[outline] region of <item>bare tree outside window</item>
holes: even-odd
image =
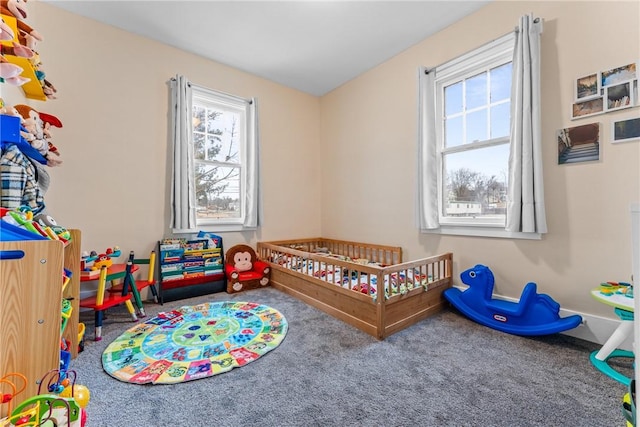
[[[240,145],[239,118],[237,113],[200,105],[194,103],[193,112],[193,135],[195,166],[196,200],[198,218],[239,218],[241,214],[240,193],[240,180],[241,166],[239,149]]]

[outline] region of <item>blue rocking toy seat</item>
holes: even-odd
[[[512,302],[493,299],[494,276],[490,269],[486,266],[479,264],[461,273],[462,282],[470,287],[463,291],[456,288],[446,289],[443,294],[448,301],[463,314],[479,324],[507,333],[523,336],[536,336],[553,334],[577,327],[583,321],[580,315],[574,315],[563,318],[559,316],[560,305],[547,294],[537,294],[537,285],[531,282],[526,285],[518,302]]]

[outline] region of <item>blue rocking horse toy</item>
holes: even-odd
[[[492,299],[494,284],[494,276],[490,269],[486,266],[479,264],[461,273],[462,282],[470,287],[463,291],[456,288],[449,288],[444,291],[445,298],[462,313],[474,321],[488,327],[511,334],[523,336],[535,336],[552,334],[571,329],[577,327],[582,321],[581,315],[574,315],[563,318],[559,316],[560,305],[547,294],[537,294],[537,285],[532,282],[527,283],[518,302],[514,302]]]

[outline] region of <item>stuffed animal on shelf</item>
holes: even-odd
[[[6,82],[14,85],[19,86],[29,81],[29,79],[15,79],[23,72],[23,68],[11,63],[3,61],[0,56],[0,77]]]
[[[34,52],[27,47],[21,45],[15,41],[15,34],[11,26],[7,24],[2,16],[0,14],[0,41],[8,42],[11,41],[13,45],[0,44],[0,76],[6,83],[19,86],[31,80],[19,75],[24,71],[22,67],[12,63],[7,60],[4,55],[12,55],[20,57],[29,58],[33,56]]]
[[[229,249],[225,256],[225,272],[227,279],[227,292],[232,293],[239,292],[243,290],[254,289],[268,284],[270,280],[270,267],[266,262],[258,260],[256,253],[249,245],[236,245]]]
[[[14,39],[15,38],[15,34],[13,30],[6,22],[2,16],[0,14],[0,41],[10,41]]]
[[[46,74],[43,69],[36,47],[36,42],[43,40],[43,36],[25,22],[27,17],[26,6],[27,0],[0,0],[1,13],[5,16],[8,21],[11,18],[11,25],[4,22],[5,18],[3,18],[2,30],[2,40],[7,41],[12,39],[12,46],[4,45],[0,47],[0,63],[16,62],[12,60],[8,60],[4,55],[11,55],[28,59],[30,65],[41,87],[44,94],[47,99],[56,99],[55,94],[57,90],[50,81],[46,79]],[[31,80],[31,78],[16,75],[16,68],[9,70],[5,70],[6,78],[2,77],[5,82],[19,86],[23,85]],[[17,34],[11,26],[13,24],[14,18]],[[6,66],[2,67],[7,69],[12,67]]]
[[[44,199],[44,194],[48,188],[49,176],[43,165],[47,165],[47,159],[39,152],[22,136],[29,132],[20,123],[21,117],[15,109],[5,106],[2,111],[12,113],[0,115],[3,138],[0,142],[0,177],[3,182],[3,190],[0,194],[0,207],[11,208],[17,208],[21,206],[28,206],[35,214],[44,213],[45,208]]]
[[[28,47],[34,51],[37,41],[43,41],[42,35],[26,23],[24,19],[27,19],[26,0],[0,0],[0,13],[16,18],[17,22],[18,36],[18,41],[23,45]]]
[[[26,140],[44,156],[47,160],[47,166],[51,167],[60,165],[62,163],[58,149],[51,142],[50,126],[62,128],[62,123],[58,118],[52,115],[45,113],[41,113],[29,106],[20,104],[13,107],[24,120],[23,124],[27,132],[24,136]]]
[[[4,44],[0,45],[0,53],[3,55],[11,55],[31,59],[37,54],[34,51],[27,47],[13,41],[11,46],[5,45]]]

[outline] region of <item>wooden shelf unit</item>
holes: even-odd
[[[21,258],[0,260],[0,342],[0,376],[13,372],[22,373],[27,379],[27,388],[16,399],[21,401],[37,394],[39,382],[46,373],[53,369],[58,369],[60,362],[60,341],[62,289],[62,270],[64,266],[73,273],[72,278],[65,290],[65,297],[71,298],[74,309],[65,329],[65,334],[71,342],[73,358],[77,354],[79,267],[80,231],[70,230],[73,240],[66,248],[61,241],[43,240],[0,242],[0,251],[6,254],[9,250]],[[0,405],[0,418],[6,415],[6,405]]]

